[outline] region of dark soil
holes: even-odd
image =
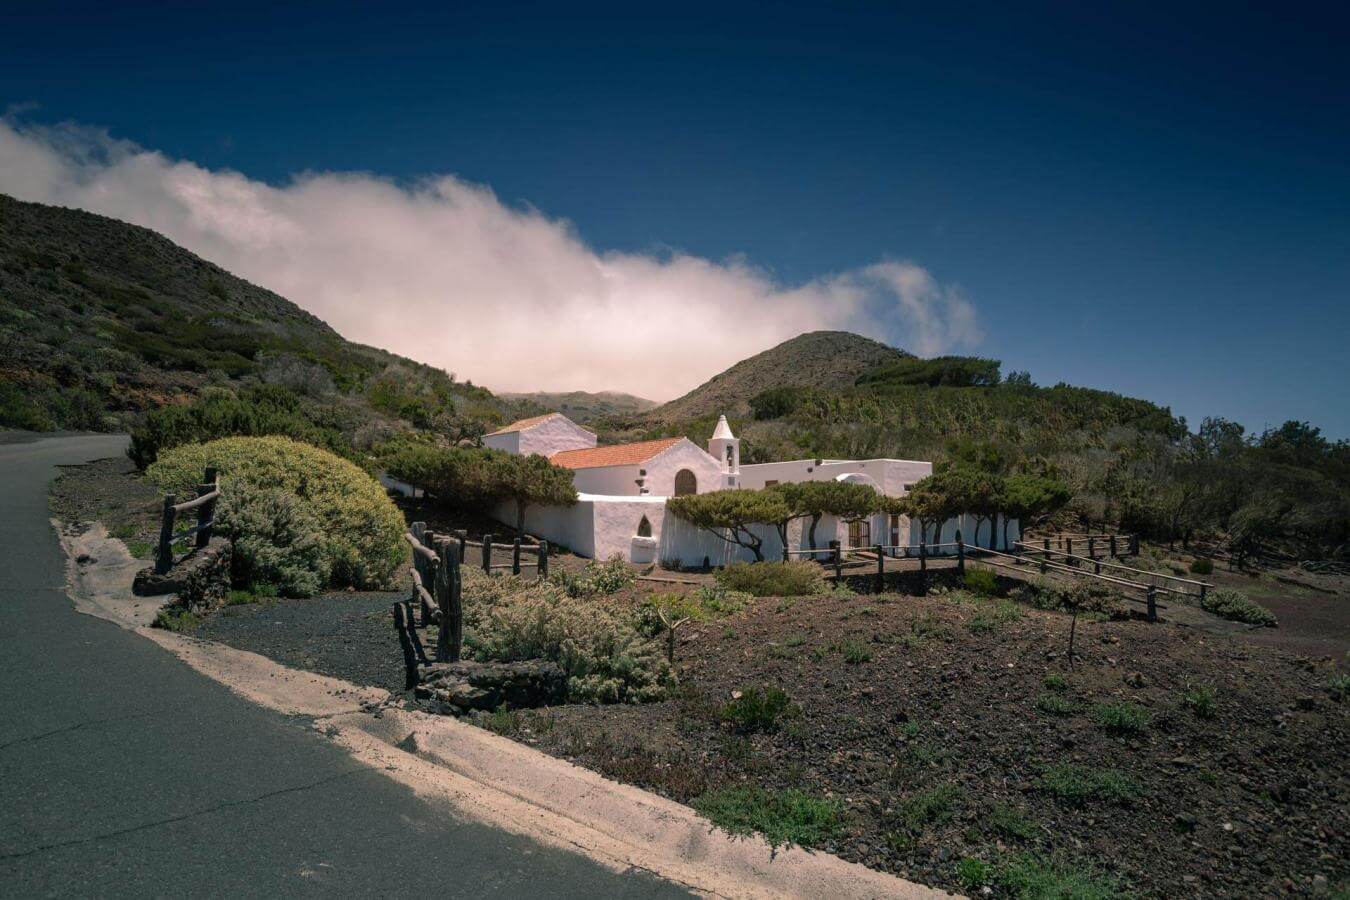
[[[1306,892],[1318,874],[1335,886],[1350,878],[1350,773],[1344,764],[1350,744],[1350,705],[1333,700],[1326,688],[1330,666],[1230,638],[1144,622],[1078,622],[1078,659],[1071,673],[1065,657],[1069,617],[1025,608],[1022,619],[977,632],[970,623],[989,612],[989,602],[880,595],[843,599],[763,600],[733,619],[689,629],[680,642],[681,696],[665,703],[624,707],[571,706],[517,714],[508,722],[510,732],[538,748],[685,802],[714,787],[749,781],[771,788],[802,788],[842,800],[850,811],[847,836],[823,848],[854,861],[957,891],[957,861],[1021,850],[1056,853],[1118,873],[1134,891],[1157,896],[1251,896]],[[771,734],[738,735],[715,722],[715,710],[736,692],[758,683],[783,687],[802,711]],[[1087,800],[1080,807],[1057,799],[1040,784],[1045,768],[1062,763],[1123,772],[1139,792],[1126,801]],[[1093,723],[1093,705],[1120,702],[1139,705],[1151,716],[1145,730],[1119,737]],[[918,797],[947,785],[955,789],[950,812],[914,830],[905,823],[905,811]],[[1203,719],[1185,704],[1183,691],[1202,684],[1216,689],[1216,716]],[[1029,823],[1025,838],[995,831],[991,813],[1001,805],[1018,811]],[[1040,712],[1036,700],[1045,694],[1062,694],[1074,708],[1067,716]],[[1051,672],[1066,676],[1069,688],[1057,693],[1041,683]],[[843,651],[853,641],[871,658],[849,664]]]
[[[61,473],[52,483],[49,494],[49,506],[52,516],[69,526],[83,527],[97,521],[103,523],[111,535],[124,541],[134,555],[149,559],[158,538],[162,514],[163,495],[139,475],[131,461],[125,455],[96,461],[87,464],[61,467]]]
[[[338,592],[307,599],[270,599],[248,604],[229,606],[207,617],[192,635],[263,655],[282,664],[400,693],[404,683],[404,668],[392,622],[391,605],[407,596],[400,592]]]

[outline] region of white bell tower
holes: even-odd
[[[739,480],[740,450],[740,440],[733,435],[725,415],[721,415],[711,438],[708,443],[708,453],[719,461],[726,476],[726,487],[737,487]]]

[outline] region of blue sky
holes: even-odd
[[[888,260],[910,260],[973,303],[984,339],[973,349],[1048,384],[1062,381],[1111,389],[1165,403],[1196,425],[1203,415],[1225,415],[1256,429],[1292,418],[1310,420],[1335,438],[1350,436],[1346,341],[1350,334],[1350,63],[1342,45],[1350,20],[1331,6],[1202,7],[961,5],[691,6],[657,15],[622,7],[490,4],[429,9],[395,5],[251,7],[237,3],[217,10],[67,4],[7,12],[0,44],[0,105],[21,103],[24,122],[83,122],[175,159],[281,186],[302,172],[360,171],[410,182],[440,173],[488,186],[509,206],[564,220],[597,253],[686,253],[716,261],[742,259],[788,287]]]

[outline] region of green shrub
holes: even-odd
[[[1350,698],[1350,673],[1342,672],[1332,674],[1328,680],[1327,689],[1332,698],[1340,702],[1344,702],[1348,698]]]
[[[1262,606],[1250,600],[1245,593],[1230,588],[1221,588],[1208,593],[1201,604],[1204,609],[1226,619],[1254,625],[1273,626],[1277,624],[1275,615]]]
[[[951,818],[953,805],[961,796],[961,790],[953,785],[942,785],[914,795],[906,800],[901,806],[896,815],[901,832],[912,837],[919,834],[930,825],[942,823]]]
[[[322,447],[340,455],[351,456],[352,449],[339,430],[328,424],[318,422],[304,411],[298,398],[286,388],[268,384],[238,394],[223,388],[206,388],[198,398],[187,404],[163,407],[147,414],[142,422],[132,430],[128,454],[139,468],[146,468],[157,460],[161,453],[185,444],[206,442],[225,437],[279,435]]]
[[[1114,702],[1095,705],[1092,710],[1092,717],[1095,723],[1110,733],[1121,735],[1136,734],[1146,729],[1151,717],[1148,711],[1139,705],[1128,702]]]
[[[1210,575],[1214,572],[1213,560],[1205,558],[1198,558],[1193,560],[1189,567],[1189,571],[1193,574],[1202,575]]]
[[[831,649],[842,654],[846,663],[855,665],[865,663],[871,660],[872,656],[871,651],[865,643],[855,639],[848,639],[833,645]]]
[[[1069,687],[1069,682],[1063,675],[1056,673],[1050,673],[1045,676],[1042,681],[1042,685],[1048,690],[1059,692],[1067,691]]]
[[[355,465],[324,450],[282,437],[228,437],[203,444],[188,444],[166,452],[148,471],[149,477],[167,491],[188,497],[207,466],[217,466],[223,493],[217,516],[221,531],[243,546],[241,565],[250,573],[245,580],[285,582],[293,593],[327,580],[336,585],[370,589],[391,586],[396,568],[407,559],[404,518],[376,481]],[[284,540],[284,545],[268,549],[268,540]],[[322,549],[315,548],[315,534]]]
[[[785,716],[797,714],[799,710],[784,691],[774,686],[757,687],[751,686],[745,688],[735,697],[717,710],[717,720],[728,724],[741,733],[766,733],[776,731],[779,726],[779,719]]]
[[[980,633],[998,630],[1003,626],[1022,618],[1022,611],[1016,603],[1010,600],[1000,600],[995,603],[990,601],[984,601],[981,608],[965,623],[967,627],[971,632]]]
[[[462,569],[464,580],[464,645],[473,659],[511,661],[538,658],[548,659],[558,664],[568,677],[568,699],[575,702],[642,702],[662,699],[673,684],[673,674],[658,642],[640,632],[634,615],[597,599],[571,596],[553,581],[526,584],[517,578],[487,575],[468,567]]]
[[[745,592],[757,597],[780,596],[803,596],[823,593],[827,589],[820,565],[804,561],[782,562],[732,563],[716,573],[718,583],[732,590]]]
[[[161,608],[152,623],[152,627],[180,633],[190,632],[200,625],[201,618],[191,611],[177,606]]]
[[[818,797],[797,789],[771,791],[752,785],[739,785],[707,793],[694,799],[692,807],[716,826],[733,835],[761,834],[774,848],[784,845],[817,846],[833,838],[842,831],[844,811],[838,800]]]
[[[1194,712],[1197,717],[1205,719],[1212,719],[1217,715],[1216,692],[1212,686],[1206,685],[1200,685],[1186,690],[1183,694],[1183,702]]]
[[[555,572],[551,577],[570,598],[589,598],[614,594],[634,583],[637,575],[620,556],[616,555],[606,561],[588,560],[582,573],[578,573],[562,570]]]
[[[997,586],[995,573],[987,569],[969,568],[965,571],[964,584],[967,589],[981,596],[988,596],[995,593]]]
[[[1069,763],[1051,765],[1043,771],[1039,783],[1039,788],[1069,806],[1080,807],[1093,799],[1124,806],[1140,794],[1140,789],[1128,775],[1113,769],[1100,769],[1088,770]]]

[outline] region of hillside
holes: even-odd
[[[609,391],[595,392],[574,391],[564,392],[498,393],[499,398],[520,404],[523,416],[553,411],[561,412],[578,423],[587,424],[603,419],[643,413],[657,407],[656,402],[622,392]]]
[[[818,331],[803,334],[738,363],[681,397],[657,408],[642,418],[646,422],[667,424],[721,414],[744,416],[750,411],[748,399],[774,387],[796,386],[835,389],[851,387],[859,376],[871,369],[907,358],[909,354],[865,337],[845,332]]]
[[[149,409],[184,402],[210,385],[239,389],[262,384],[284,387],[302,399],[311,417],[352,437],[430,424],[438,416],[460,414],[497,422],[508,407],[483,389],[459,383],[442,371],[378,349],[348,342],[326,324],[280,296],[242,280],[147,229],[81,211],[22,202],[0,194],[0,427],[46,430],[57,428],[100,430],[124,428]]]

